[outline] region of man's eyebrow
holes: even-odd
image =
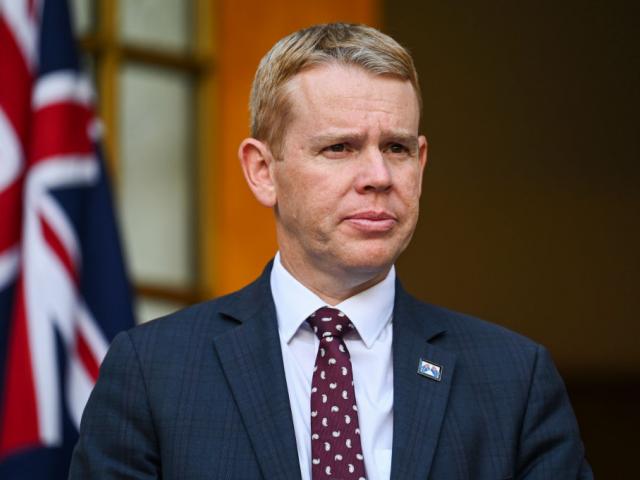
[[[355,131],[345,131],[341,132],[334,132],[315,135],[308,140],[315,145],[342,143],[352,141],[362,141],[366,136],[365,134]],[[400,143],[410,147],[417,147],[418,143],[418,136],[412,134],[401,132],[386,132],[381,135],[382,143]]]
[[[315,135],[310,138],[310,142],[315,145],[322,144],[330,144],[341,143],[349,141],[357,140],[362,140],[365,136],[361,133],[353,131],[344,131],[342,132],[333,132],[322,134]]]

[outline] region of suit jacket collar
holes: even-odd
[[[220,299],[222,315],[236,321],[240,325],[214,338],[214,345],[245,424],[265,478],[274,479],[301,479],[292,417],[278,334],[276,314],[269,285],[271,262],[257,281],[236,293]],[[427,306],[410,296],[397,281],[393,323],[394,424],[391,480],[422,479],[428,477],[438,442],[453,377],[456,358],[454,354],[434,345],[438,338],[446,332],[446,322]],[[421,359],[442,367],[442,379],[437,381],[418,375],[417,370]]]
[[[423,479],[428,477],[438,442],[453,377],[456,355],[433,344],[446,330],[445,322],[426,305],[407,294],[398,281],[396,291],[393,326],[394,414],[393,450],[391,480]],[[418,374],[418,365],[421,360],[440,366],[442,374],[440,382]]]
[[[214,338],[214,346],[239,409],[265,479],[301,479],[294,429],[278,335],[276,315],[269,286],[269,264],[260,278],[254,283],[237,293],[221,299],[221,314],[236,321],[239,325]]]

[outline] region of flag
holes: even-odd
[[[130,288],[126,277],[99,143],[100,125],[94,115],[92,89],[86,77],[81,73],[66,0],[0,0],[0,479],[66,479],[72,448],[76,441],[81,414],[98,374],[98,368],[115,333],[133,325]]]

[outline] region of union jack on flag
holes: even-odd
[[[129,284],[126,277],[111,204],[111,200],[99,147],[99,124],[94,115],[92,88],[80,71],[66,0],[0,0],[0,476],[3,480],[65,478],[82,411],[98,375],[98,369],[110,341],[117,332],[133,325]]]

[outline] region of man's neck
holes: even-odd
[[[327,305],[334,306],[351,297],[375,285],[383,280],[389,272],[391,265],[378,272],[360,272],[356,274],[352,272],[326,272],[320,269],[315,269],[307,265],[292,261],[280,252],[280,260],[282,265],[294,278],[328,304]]]

